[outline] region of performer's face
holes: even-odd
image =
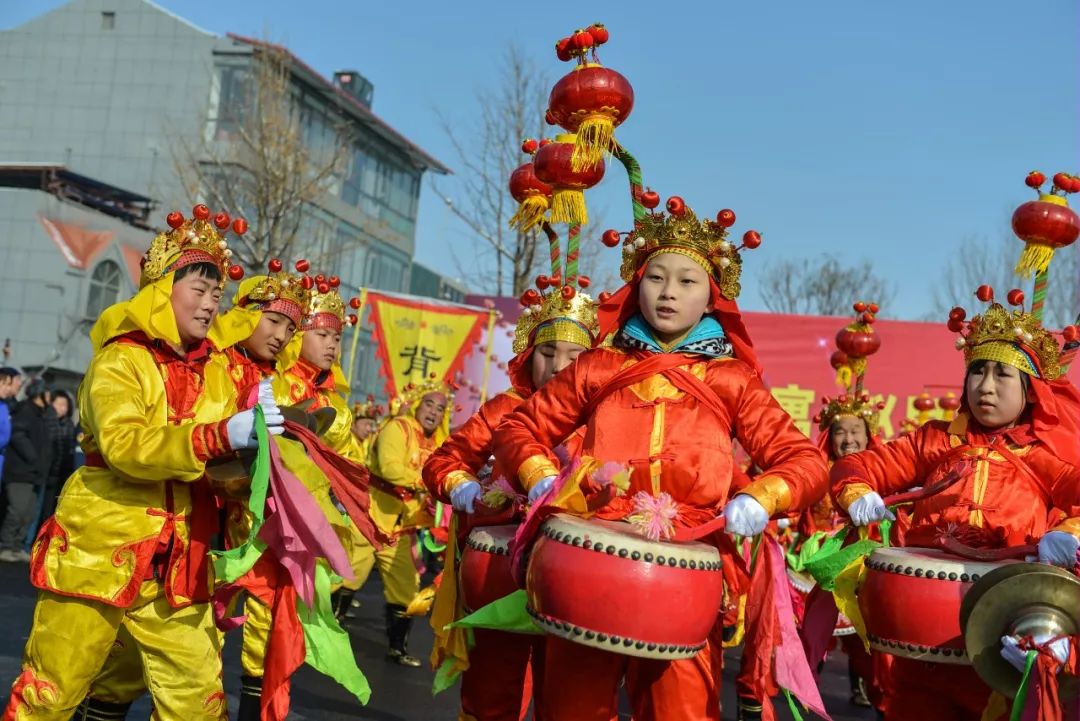
[[[692,329],[709,310],[711,292],[708,274],[697,262],[677,253],[662,253],[651,259],[646,268],[639,289],[639,308],[646,321],[652,328],[658,340],[667,344],[679,339]]]
[[[340,343],[340,334],[332,329],[326,328],[318,328],[303,332],[301,352],[302,358],[311,363],[321,370],[330,370],[337,359]]]
[[[1021,371],[1011,365],[995,361],[977,361],[969,365],[965,386],[967,404],[973,416],[980,424],[989,429],[1012,427],[1026,406],[1026,382]]]
[[[171,297],[171,303],[181,342],[185,347],[204,340],[218,311],[222,293],[217,280],[203,274],[197,268],[174,281]]]
[[[423,397],[417,409],[415,416],[426,434],[430,436],[438,427],[445,413],[447,405],[447,397],[441,393],[435,392],[427,394]]]
[[[866,424],[862,419],[848,416],[844,416],[836,420],[830,427],[830,438],[834,456],[838,458],[865,450],[868,444],[868,437]]]
[[[374,432],[375,426],[375,421],[370,418],[357,418],[352,425],[352,432],[360,441],[367,439]]]
[[[282,351],[292,338],[297,327],[288,316],[273,311],[262,311],[260,320],[251,336],[241,344],[250,355],[261,361],[272,361]]]
[[[556,374],[571,364],[586,348],[578,344],[567,341],[549,341],[536,346],[531,357],[531,374],[534,388],[539,389],[545,384]]]

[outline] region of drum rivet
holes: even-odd
[[[616,551],[616,547],[612,545],[608,545],[606,549],[607,554],[609,555],[613,555]]]
[[[575,547],[579,547],[582,545],[582,541],[581,537],[577,537],[575,536],[573,540],[573,544]]]
[[[669,557],[668,562],[669,566],[674,567],[677,565],[677,559],[673,557]]]
[[[657,647],[656,644],[651,643],[647,645],[647,650],[651,651],[649,652],[655,651]]]
[[[605,552],[605,547],[602,543],[598,543],[593,546],[593,550],[594,550],[599,553],[601,553]]]
[[[588,550],[592,548],[592,542],[589,540],[585,540],[583,543],[582,548],[586,550]]]
[[[696,570],[697,566],[696,562],[692,559],[689,563],[689,566],[691,570]]]
[[[941,649],[944,656],[948,657],[952,655],[952,649],[947,648]]]
[[[915,576],[920,578],[923,577],[924,573],[923,569],[916,569],[915,572]]]
[[[943,571],[939,571],[937,576],[939,580],[945,580],[947,576],[947,574]]]
[[[631,553],[631,559],[636,561],[641,559],[641,554],[639,551],[635,551]]]
[[[580,636],[583,632],[581,628],[575,626],[575,627],[572,628],[572,633],[577,636]]]
[[[623,645],[628,648],[635,644],[634,643],[632,639],[627,638],[622,641]]]
[[[644,554],[644,560],[647,562],[651,562],[655,559],[654,558],[653,554],[647,552],[647,553]]]
[[[954,572],[952,572],[948,574],[948,579],[952,581],[953,581],[957,580],[958,576],[958,574]]]
[[[965,574],[961,574],[960,579],[963,582],[968,582],[970,579],[968,574],[964,573]]]
[[[611,636],[610,641],[613,645],[617,645],[621,643],[622,639],[620,637],[616,636]]]
[[[644,648],[645,646],[644,642],[640,641],[638,641],[633,645],[639,650]]]
[[[584,635],[587,640],[592,640],[594,639],[596,635],[594,632],[590,631],[586,631],[585,630]]]
[[[602,642],[606,642],[608,640],[608,636],[606,634],[602,634],[598,633],[596,637],[598,641]]]
[[[680,567],[685,569],[688,565],[687,561],[684,559],[680,559],[679,564]]]
[[[904,570],[904,574],[907,575],[912,575],[913,571],[913,567],[905,567]]]
[[[981,577],[979,574],[972,574],[971,578],[972,582],[978,582]]]
[[[663,565],[667,562],[664,556],[661,555],[656,557],[656,561],[659,565]]]
[[[624,558],[628,557],[629,553],[627,549],[623,548],[624,549],[619,549],[618,554],[620,558]]]
[[[891,572],[895,571],[895,564],[891,563],[889,563],[886,567],[886,571]]]
[[[661,653],[667,653],[669,648],[665,645],[660,645],[657,650]]]

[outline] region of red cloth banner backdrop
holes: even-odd
[[[488,317],[487,309],[425,300],[420,298],[368,292],[367,300],[381,374],[386,380],[386,394],[392,398],[400,393],[409,382],[418,384],[433,377],[443,381],[450,381],[462,370],[465,357],[476,349]]]
[[[964,368],[962,352],[955,350],[955,336],[941,323],[878,320],[874,326],[882,341],[880,350],[870,357],[865,377],[865,387],[875,400],[886,403],[881,415],[881,432],[887,439],[898,435],[903,419],[918,417],[912,402],[925,390],[936,400],[950,390],[958,396],[962,390]],[[811,420],[821,407],[821,396],[840,393],[829,359],[835,348],[835,336],[851,319],[847,317],[804,316],[746,312],[744,319],[764,372],[764,380],[780,403],[792,416],[799,428],[814,438],[818,430]],[[498,363],[493,363],[490,385],[491,396],[509,386],[508,379],[499,367],[512,357],[509,340],[520,307],[515,299],[491,298],[502,315],[493,338],[493,347]],[[466,384],[478,384],[482,374],[482,354],[475,354],[465,366],[464,377]],[[460,423],[476,410],[478,397],[464,392],[458,399],[463,408],[453,421]],[[486,298],[471,295],[468,302],[480,305]],[[931,419],[943,417],[943,410],[936,408],[930,414]],[[1077,377],[1074,368],[1069,376]]]

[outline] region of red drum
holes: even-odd
[[[509,545],[518,527],[514,525],[478,526],[470,532],[463,550],[459,570],[459,583],[465,608],[470,612],[474,611],[519,589],[511,573]]]
[[[546,632],[581,644],[631,656],[668,660],[691,658],[703,648],[720,612],[723,592],[720,554],[715,547],[697,542],[652,541],[638,534],[626,523],[584,519],[560,513],[545,522],[530,555],[526,579],[529,613]]]
[[[813,588],[816,586],[816,580],[810,575],[803,572],[797,572],[788,567],[787,572],[789,582],[793,589],[800,594],[804,601]],[[837,637],[850,635],[858,633],[849,619],[841,613],[838,613],[838,617],[832,635]]]
[[[866,562],[866,578],[858,593],[859,607],[866,623],[868,639],[873,648],[893,655],[933,662],[970,665],[961,628],[960,611],[963,597],[982,576],[1003,565],[1018,562],[1013,560],[991,562],[967,560],[936,549],[916,548],[879,548],[874,551]]]

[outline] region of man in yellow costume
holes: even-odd
[[[189,220],[177,211],[166,218],[171,229],[156,236],[142,263],[140,290],[133,299],[106,308],[90,333],[95,353],[80,390],[86,464],[67,480],[54,516],[45,523],[32,550],[31,581],[40,591],[20,676],[15,680],[3,720],[67,721],[89,688],[121,630],[133,640],[159,721],[226,720],[218,635],[208,601],[211,583],[207,550],[217,522],[217,506],[203,478],[207,461],[256,445],[256,409],[235,413],[235,391],[222,363],[215,363],[210,333],[227,276],[237,280],[243,271],[230,264],[225,233],[231,225],[228,216],[198,205]],[[281,434],[284,420],[273,399],[264,393],[258,399],[270,434]],[[247,224],[239,218],[230,227],[242,234]]]
[[[366,403],[355,403],[353,409],[353,419],[352,431],[360,443],[366,459],[379,426],[379,420],[384,410],[375,403],[375,398],[369,394]]]

